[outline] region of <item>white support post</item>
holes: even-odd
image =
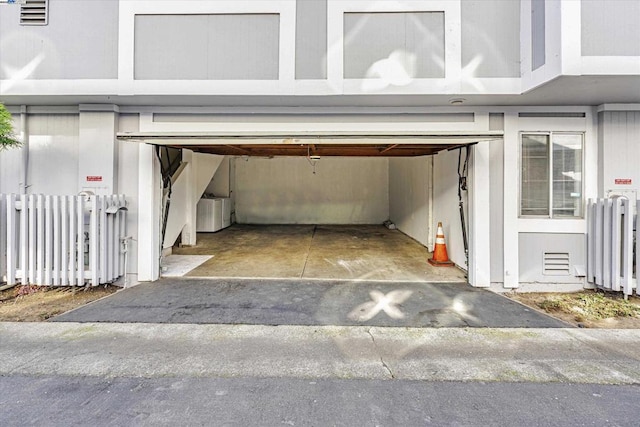
[[[490,150],[490,141],[478,143],[472,147],[472,158],[470,194],[469,237],[469,283],[475,287],[490,287],[490,229],[488,225],[490,221],[490,179],[489,172]]]
[[[518,218],[518,169],[513,166],[519,164],[518,154],[519,152],[518,114],[509,112],[504,114],[504,155],[503,159],[504,165],[504,217],[503,246],[504,250],[503,254],[504,270],[504,288],[517,288],[519,285],[519,241]]]
[[[138,192],[139,196],[138,225],[138,281],[155,281],[159,276],[160,218],[161,203],[159,199],[160,183],[157,159],[154,152],[154,147],[142,143],[139,148],[139,185]]]

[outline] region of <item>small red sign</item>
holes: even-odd
[[[615,179],[615,184],[618,185],[631,185],[632,183],[632,179]]]
[[[100,182],[104,179],[103,178],[102,176],[87,176],[86,179],[86,181],[91,182]]]

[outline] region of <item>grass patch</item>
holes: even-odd
[[[630,317],[640,317],[640,306],[631,302],[616,294],[606,294],[599,292],[581,292],[573,294],[562,294],[549,296],[537,303],[540,308],[551,313],[560,312],[574,315],[577,322],[587,319],[601,320],[609,318]]]

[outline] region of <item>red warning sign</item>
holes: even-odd
[[[103,177],[101,176],[87,176],[86,179],[87,182],[101,182],[103,179]]]
[[[628,179],[628,178],[623,179],[619,178],[620,179],[615,179],[615,184],[618,185],[631,185],[632,183],[632,179]]]

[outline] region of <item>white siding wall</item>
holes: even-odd
[[[640,56],[640,2],[636,0],[583,0],[581,4],[582,56]]]
[[[272,159],[250,158],[246,161],[241,158],[236,159],[236,218],[239,223],[272,224],[374,224],[381,223],[389,217],[388,159],[368,158],[323,158],[317,163],[315,176],[306,158],[281,157]]]
[[[79,116],[75,114],[29,114],[27,121],[27,128],[29,143],[28,193],[37,194],[62,195],[76,194],[79,190],[78,186],[79,130]]]
[[[389,158],[389,202],[390,218],[396,225],[399,230],[426,246],[430,244],[430,221],[429,214],[430,210],[429,201],[432,184],[432,169],[433,157],[429,156],[410,158]]]
[[[49,4],[49,20],[47,26],[19,26],[20,9],[18,5],[1,6],[0,15],[0,48],[1,56],[0,79],[12,79],[17,71],[27,73],[20,78],[43,79],[117,79],[118,63],[117,55],[118,41],[118,1],[103,0],[80,1],[76,0],[51,0]]]
[[[453,151],[444,151],[434,156],[434,193],[433,222],[432,226],[435,234],[437,223],[442,221],[449,258],[458,265],[466,269],[466,262],[458,204],[458,198],[457,194],[458,182],[457,168],[458,160],[458,150]],[[467,205],[466,195],[463,195],[466,207]]]
[[[609,191],[635,191],[637,195],[640,184],[640,111],[606,111],[599,114],[600,137],[599,145],[603,192],[602,196],[606,196]],[[632,179],[631,184],[620,185],[615,183],[615,179]]]

